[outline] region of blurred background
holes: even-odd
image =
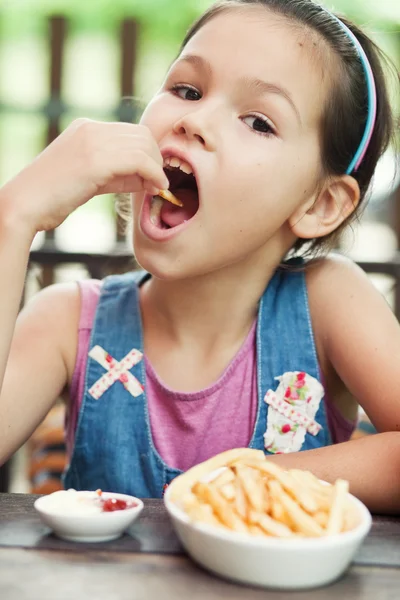
[[[62,131],[76,117],[86,117],[102,120],[137,121],[142,108],[159,86],[190,24],[213,1],[205,0],[0,0],[0,185],[15,174]],[[26,299],[40,287],[58,281],[103,276],[109,272],[123,269],[132,262],[128,245],[114,209],[114,197],[104,196],[95,198],[73,214],[54,232],[38,235],[33,244],[25,294]],[[400,317],[400,301],[396,286],[400,280],[399,242],[400,236],[400,187],[395,168],[399,160],[392,148],[379,165],[370,202],[360,222],[343,242],[342,249],[362,265]],[[12,461],[12,469],[0,469],[0,492],[7,484],[11,491],[48,491],[65,462],[62,435],[63,408],[59,405],[28,444]],[[393,0],[334,0],[328,7],[341,11],[365,27],[398,67],[400,63],[400,3]]]

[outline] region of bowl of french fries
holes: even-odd
[[[323,586],[338,579],[347,569],[360,545],[370,530],[372,520],[368,508],[348,492],[348,482],[339,479],[332,485],[321,481],[309,472],[296,469],[285,470],[266,458],[262,451],[250,449],[233,449],[218,455],[194,467],[175,479],[166,490],[164,501],[176,532],[188,554],[199,564],[217,574],[243,583],[271,588],[296,590]]]

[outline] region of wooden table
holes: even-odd
[[[129,533],[119,540],[97,545],[82,545],[62,541],[52,536],[40,522],[33,507],[35,496],[19,494],[0,494],[0,598],[6,600],[151,600],[206,599],[285,600],[292,597],[296,600],[327,600],[336,599],[397,600],[400,596],[400,519],[375,517],[373,529],[350,570],[341,580],[326,588],[295,593],[268,591],[227,582],[212,575],[198,567],[184,554],[175,537],[161,501],[153,500],[145,501],[145,509],[140,520]]]

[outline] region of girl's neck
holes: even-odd
[[[171,282],[153,278],[143,285],[141,292],[141,307],[146,339],[161,336],[173,345],[185,346],[195,344],[198,348],[211,349],[218,345],[234,344],[243,338],[249,330],[257,315],[259,301],[277,266],[266,265],[264,260],[262,265],[234,265],[202,276]]]

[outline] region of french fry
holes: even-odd
[[[222,472],[218,474],[216,478],[211,481],[218,487],[222,487],[226,484],[232,483],[235,479],[235,476],[233,472],[230,468],[225,468]]]
[[[235,497],[235,484],[233,483],[227,483],[219,488],[220,492],[226,500],[230,501],[234,501]]]
[[[282,488],[279,483],[275,480],[269,480],[268,484],[271,500],[271,515],[275,520],[283,523],[291,527],[292,525],[283,505],[280,500],[280,492]]]
[[[284,508],[282,504],[277,500],[273,500],[271,504],[271,516],[277,521],[281,522],[285,524],[288,522],[288,518]]]
[[[307,536],[316,537],[322,536],[323,530],[310,515],[285,492],[282,487],[279,491],[279,497],[282,504],[291,521],[295,526],[297,531]],[[277,481],[277,490],[280,485]]]
[[[199,500],[196,496],[196,495],[191,492],[188,492],[184,497],[182,501],[182,505],[185,512],[189,513],[191,510],[193,506],[197,506],[199,504]]]
[[[215,514],[222,523],[232,530],[240,532],[246,532],[248,531],[247,527],[235,512],[229,502],[226,501],[217,489],[213,484],[199,483],[194,486],[193,491],[201,500],[211,506]]]
[[[249,528],[249,532],[252,535],[260,537],[265,537],[266,533],[266,532],[261,529],[262,528],[257,525],[250,525]]]
[[[269,489],[265,481],[266,480],[263,481],[264,485],[264,511],[266,513],[270,513],[271,509],[271,499]]]
[[[317,524],[321,526],[323,529],[327,527],[328,522],[329,518],[329,513],[323,510],[320,510],[314,514],[313,517]]]
[[[307,487],[309,491],[312,495],[318,506],[318,511],[323,511],[330,512],[333,498],[333,486],[322,484],[311,472],[298,470],[291,470],[290,473],[292,478],[302,485]]]
[[[342,531],[348,531],[353,529],[359,525],[360,521],[360,516],[355,506],[351,501],[347,501],[345,510],[343,527]]]
[[[242,519],[247,520],[248,516],[248,504],[247,506],[246,496],[241,479],[238,477],[236,477],[234,485],[235,494],[234,501],[234,506],[237,512]]]
[[[252,525],[257,524],[262,529],[269,535],[279,537],[289,537],[293,536],[293,532],[285,525],[276,521],[266,514],[258,513],[253,510],[250,514],[250,518]]]
[[[326,530],[327,535],[332,535],[340,533],[343,527],[344,521],[344,514],[349,486],[347,481],[338,479],[334,485],[333,501]]]
[[[293,469],[289,471],[293,478],[301,484],[305,486],[314,494],[328,498],[330,507],[332,496],[333,490],[331,485],[327,485],[321,484],[320,480],[314,476],[311,472],[307,471],[302,471],[297,469]]]
[[[248,502],[256,512],[263,512],[266,503],[265,498],[265,489],[262,483],[260,474],[251,469],[237,464],[234,468],[236,471],[237,477],[240,481]]]
[[[159,196],[165,200],[177,206],[182,207],[183,207],[183,203],[179,200],[168,190],[161,190],[158,192],[158,196]]]
[[[255,461],[245,460],[245,464],[260,470],[260,471],[277,479],[285,490],[298,500],[302,507],[309,512],[313,513],[317,511],[318,505],[311,495],[304,486],[299,486],[297,482],[292,478],[290,472],[286,472],[270,461],[265,460],[263,461]]]
[[[221,523],[215,515],[210,505],[202,503],[198,500],[195,504],[194,502],[187,511],[188,516],[192,521],[214,526],[221,527],[222,525]]]

